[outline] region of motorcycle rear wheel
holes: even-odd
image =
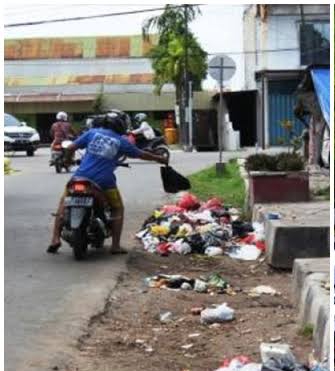
[[[73,244],[72,242],[73,254],[74,258],[78,261],[86,259],[88,247],[87,237],[85,233],[80,229],[82,228],[79,228],[72,231],[73,234],[72,237]]]

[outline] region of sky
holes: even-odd
[[[212,5],[206,4],[201,6],[202,15],[190,24],[190,28],[195,34],[204,50],[211,54],[225,53],[231,56],[237,64],[237,70],[232,79],[225,84],[229,89],[238,90],[243,87],[244,77],[244,67],[242,51],[243,47],[243,35],[242,20],[244,5]],[[28,26],[9,28],[5,28],[4,34],[5,38],[53,37],[78,36],[119,35],[129,35],[140,34],[142,24],[148,17],[159,14],[160,10],[155,12],[144,13],[72,22],[66,22],[33,26]],[[102,5],[54,4],[40,5],[14,4],[5,6],[4,13],[4,23],[7,24],[68,17],[110,13],[160,7],[163,5]],[[209,77],[203,84],[205,89],[217,89],[217,83]]]

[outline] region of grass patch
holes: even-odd
[[[192,187],[191,191],[202,200],[205,200],[214,196],[222,198],[225,203],[239,208],[243,208],[245,199],[245,185],[239,171],[239,167],[236,160],[233,160],[225,165],[224,173],[222,177],[217,177],[215,166],[203,170],[193,174],[189,177]]]
[[[313,192],[313,196],[315,196],[324,198],[324,200],[330,200],[330,186],[327,186],[327,187],[319,189]]]
[[[311,324],[306,324],[304,327],[299,330],[299,335],[300,335],[308,339],[312,339],[313,337],[314,326]]]

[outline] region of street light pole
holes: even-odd
[[[189,150],[189,140],[188,136],[189,128],[188,128],[190,121],[188,109],[188,103],[189,97],[188,99],[189,94],[188,93],[189,89],[188,78],[188,6],[186,3],[184,6],[184,20],[185,24],[184,47],[184,70],[183,77],[184,81],[183,88],[183,108],[182,106],[184,120],[182,133],[184,138],[183,142],[185,150]]]

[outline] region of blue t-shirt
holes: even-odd
[[[123,155],[134,158],[140,157],[141,151],[127,140],[111,130],[100,128],[91,129],[75,140],[74,143],[78,148],[87,149],[79,167],[73,176],[75,176],[88,178],[97,184],[103,189],[107,189],[116,187],[116,178],[114,172],[117,166],[118,159]]]

